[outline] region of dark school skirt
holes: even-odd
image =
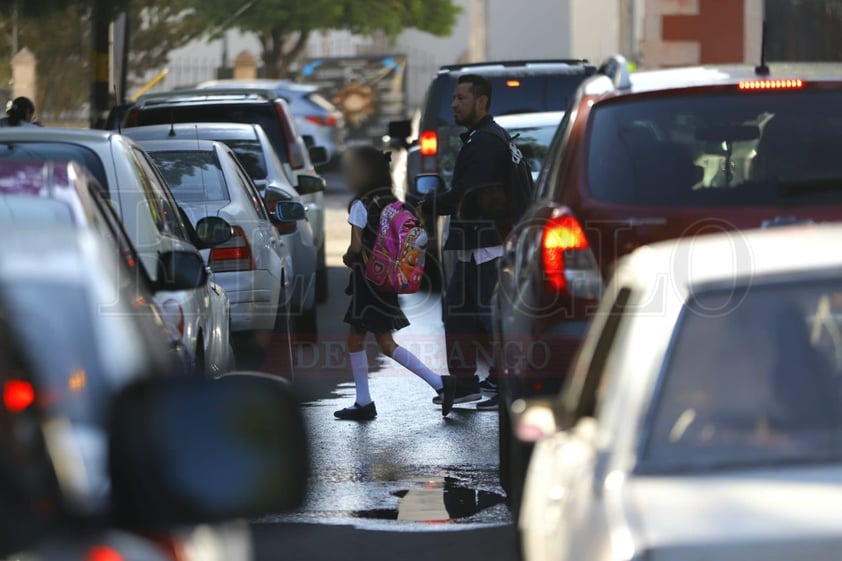
[[[344,318],[344,322],[374,334],[379,334],[399,330],[409,325],[409,321],[400,308],[397,294],[380,292],[366,279],[362,267],[356,265],[351,272],[346,294],[351,296],[350,304]]]

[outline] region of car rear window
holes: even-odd
[[[235,154],[252,180],[265,180],[268,174],[266,164],[266,160],[263,152],[263,148],[259,141],[243,140],[222,140]]]
[[[141,108],[138,113],[136,126],[168,124],[173,123],[217,122],[257,124],[263,128],[282,162],[288,162],[287,148],[278,114],[271,104],[236,105],[214,104],[212,105],[193,105],[162,107],[151,107]]]
[[[315,106],[326,112],[335,112],[336,108],[333,104],[320,94],[317,92],[313,92],[306,95],[305,98],[306,99]]]
[[[72,208],[66,203],[60,200],[34,196],[0,195],[0,223],[9,224],[17,224],[40,225],[48,226],[57,224],[68,225],[75,225]]]
[[[177,201],[184,203],[219,201],[229,201],[230,197],[219,161],[214,153],[209,151],[157,151],[148,153],[163,175]]]
[[[687,471],[780,463],[842,461],[842,295],[838,281],[834,280],[768,283],[701,292],[692,299],[682,314],[651,414],[652,424],[641,463],[651,471]]]
[[[567,108],[577,89],[586,77],[585,73],[560,75],[553,74],[517,76],[517,75],[488,77],[492,87],[491,113],[498,116],[512,114],[554,111],[563,111]],[[457,83],[457,76],[454,77],[440,85],[439,96],[438,121],[435,126],[444,126],[453,124],[453,116],[451,108],[451,98]]]
[[[66,161],[75,161],[85,166],[101,185],[108,189],[109,182],[102,161],[94,151],[84,146],[78,144],[61,142],[17,141],[0,143],[7,149],[0,150],[0,161],[27,162]]]
[[[842,203],[842,162],[838,148],[842,143],[842,115],[836,110],[842,102],[842,91],[818,91],[740,92],[735,89],[732,93],[710,94],[696,93],[680,96],[619,100],[595,107],[591,118],[588,140],[588,182],[590,193],[595,199],[612,204],[684,207],[836,203]]]

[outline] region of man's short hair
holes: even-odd
[[[466,83],[471,84],[471,90],[474,97],[486,96],[488,99],[488,106],[490,109],[492,96],[492,87],[490,81],[484,77],[476,74],[466,74],[459,77],[458,84],[462,84]]]

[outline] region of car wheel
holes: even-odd
[[[329,296],[328,278],[326,262],[326,257],[324,244],[323,243],[318,251],[317,260],[317,267],[315,276],[316,288],[315,286],[317,304],[326,302]]]
[[[315,305],[312,309],[306,310],[300,315],[295,318],[295,342],[307,342],[314,343],[318,341],[318,315]]]
[[[508,506],[512,514],[513,521],[517,523],[522,500],[526,473],[533,448],[531,444],[526,444],[514,437],[510,413],[505,402],[500,405],[499,435],[500,467],[499,474],[500,484],[506,493]]]

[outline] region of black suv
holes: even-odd
[[[447,181],[452,175],[454,164],[461,145],[459,134],[465,130],[454,124],[451,106],[452,95],[459,77],[465,74],[480,74],[491,82],[493,90],[491,112],[496,116],[565,110],[582,82],[596,72],[596,67],[583,60],[537,60],[533,61],[508,61],[442,66],[431,83],[423,106],[417,138],[408,147],[405,201],[413,205],[427,194],[415,191],[415,176],[420,173],[438,173]],[[441,240],[446,229],[446,221],[439,221],[439,228],[429,228],[431,241],[427,259],[429,275],[434,284],[444,276],[444,267],[435,267],[442,264]],[[390,123],[389,136],[401,143],[414,134],[410,120]],[[431,216],[425,217],[427,225],[436,223]]]

